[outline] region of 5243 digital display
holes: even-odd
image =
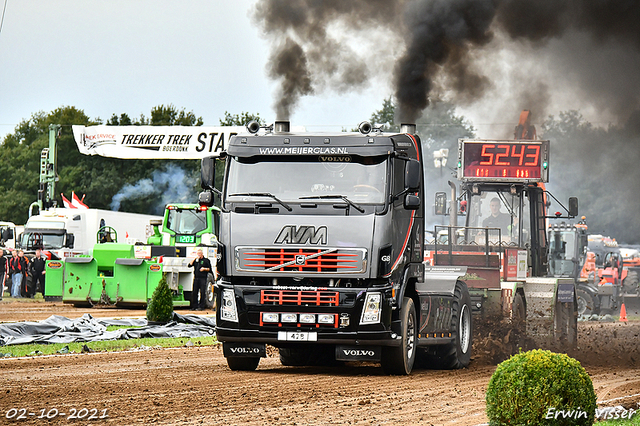
[[[549,141],[515,141],[459,140],[459,178],[466,180],[491,181],[529,181],[548,182]]]

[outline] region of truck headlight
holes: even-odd
[[[297,321],[297,314],[293,313],[282,313],[281,316],[281,322],[284,323],[296,323]]]
[[[300,323],[315,323],[315,314],[300,314],[300,320],[299,318]]]
[[[335,315],[333,314],[319,314],[318,317],[318,323],[323,324],[334,324],[335,322]]]
[[[225,289],[222,293],[222,299],[220,311],[222,320],[238,322],[238,317],[235,299],[235,294],[233,290],[229,289]]]
[[[364,304],[363,312],[361,317],[360,324],[372,324],[379,323],[381,318],[381,303],[382,297],[381,293],[367,293]]]
[[[263,312],[262,315],[262,319],[263,323],[278,323],[279,321],[279,314],[277,313]]]

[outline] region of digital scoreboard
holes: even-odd
[[[472,140],[460,139],[458,155],[458,179],[467,181],[544,182],[548,182],[549,141],[517,140]]]

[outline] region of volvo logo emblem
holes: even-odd
[[[306,262],[307,257],[304,255],[296,255],[295,257],[295,261],[296,265],[304,265]]]

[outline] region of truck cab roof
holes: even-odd
[[[235,157],[302,155],[349,155],[372,156],[388,155],[392,153],[403,154],[416,159],[416,152],[415,148],[417,137],[409,134],[393,134],[329,133],[324,134],[312,133],[270,133],[268,134],[245,134],[232,137],[229,143],[228,154]]]

